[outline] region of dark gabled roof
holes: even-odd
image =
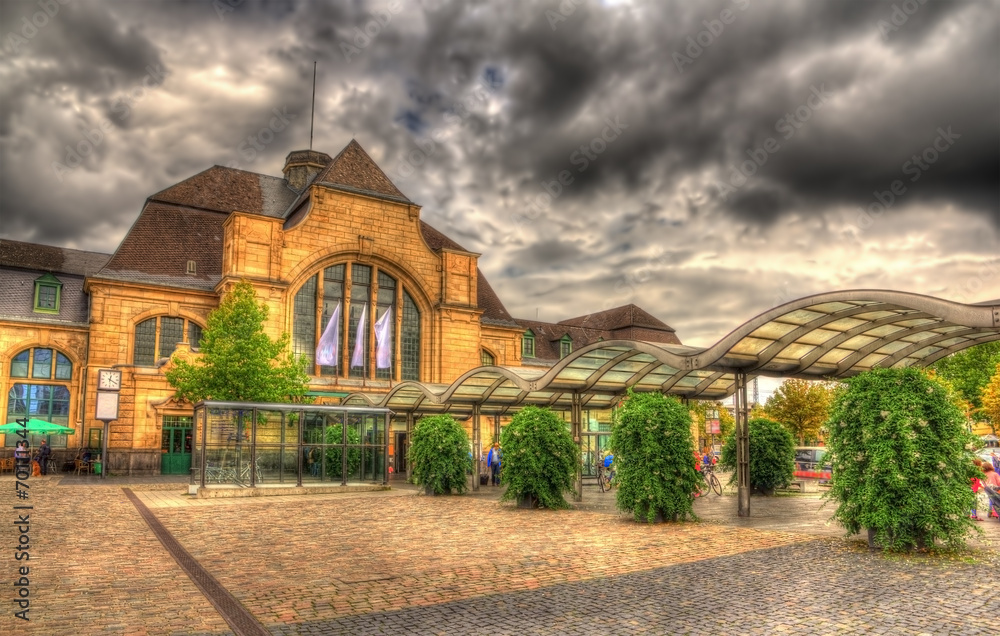
[[[223,226],[228,214],[149,201],[111,259],[97,275],[103,277],[209,290],[221,279]],[[187,274],[187,260],[195,260],[196,274]]]
[[[109,254],[71,249],[4,239],[0,239],[0,266],[58,273],[75,274],[85,276],[97,271],[107,263],[110,258]]]
[[[634,304],[626,305],[591,314],[561,321],[557,324],[562,325],[584,327],[605,330],[616,330],[636,327],[674,332],[675,330],[647,312]]]
[[[313,182],[344,188],[366,194],[380,195],[410,204],[409,199],[402,194],[356,140],[352,139],[350,143],[317,175]]]
[[[542,360],[558,360],[560,356],[560,341],[565,335],[570,337],[574,350],[601,340],[630,339],[671,344],[681,344],[673,329],[641,308],[631,304],[554,323],[523,319],[515,320],[526,332],[529,328],[535,335],[535,358]]]
[[[239,211],[280,218],[295,199],[297,193],[288,187],[284,179],[216,165],[151,196],[148,200],[207,210],[226,212]]]

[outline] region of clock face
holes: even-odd
[[[121,383],[121,372],[113,370],[100,370],[98,388],[102,389],[115,390],[120,389]]]

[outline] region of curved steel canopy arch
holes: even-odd
[[[383,395],[356,393],[345,398],[345,403],[360,403],[413,413],[470,413],[475,404],[488,413],[502,413],[530,404],[570,409],[574,393],[588,408],[609,408],[629,387],[639,391],[657,391],[696,399],[719,399],[731,395],[736,389],[736,374],[828,380],[845,378],[879,366],[902,367],[928,365],[950,353],[981,343],[1000,340],[1000,306],[962,304],[918,294],[884,290],[853,290],[825,293],[797,299],[764,312],[741,325],[707,349],[630,340],[602,341],[580,348],[547,370],[522,367],[480,367],[467,371],[449,385],[403,382]]]

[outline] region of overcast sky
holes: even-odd
[[[458,2],[275,2],[227,0],[155,3],[84,0],[1,1],[0,12],[0,237],[111,253],[151,194],[217,163],[278,176],[288,151],[308,147],[312,62],[318,60],[314,148],[334,155],[354,136],[409,198],[423,206],[422,218],[470,250],[482,253],[480,265],[511,313],[554,322],[634,301],[675,328],[683,343],[707,346],[759,312],[804,295],[851,288],[897,289],[972,303],[1000,298],[1000,4],[995,1],[873,1],[813,0]]]

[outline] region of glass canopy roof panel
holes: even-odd
[[[851,350],[856,351],[876,341],[878,339],[876,338],[864,335],[857,335],[839,344],[838,347]]]
[[[566,367],[560,371],[554,379],[554,382],[578,384],[587,381],[596,371],[593,369],[583,369],[570,367]]]
[[[900,338],[901,341],[912,343],[916,343],[929,338],[932,338],[938,335],[933,331],[927,330],[929,331],[919,331],[908,334]]]
[[[838,331],[835,331],[822,328],[815,328],[803,334],[796,339],[796,342],[811,345],[821,345],[831,338],[842,334]]]
[[[864,335],[880,338],[897,332],[905,328],[892,324],[887,324],[864,331]]]
[[[817,364],[826,364],[835,365],[854,352],[845,349],[835,348],[826,353],[817,360]]]
[[[794,343],[787,346],[774,358],[784,360],[798,361],[810,353],[814,351],[816,347],[805,344],[798,344]]]
[[[758,338],[744,337],[732,347],[728,350],[730,354],[739,354],[755,356],[772,344],[773,340],[767,340]]]
[[[827,329],[838,331],[840,332],[847,331],[856,327],[867,324],[868,321],[857,319],[853,317],[845,317],[833,321],[823,326]]]
[[[640,371],[651,363],[656,361],[655,357],[648,355],[643,355],[619,363],[613,367],[612,371],[617,372],[623,372],[632,373]]]
[[[782,315],[776,319],[778,320],[798,325],[803,325],[826,315],[821,313],[810,311],[803,309],[798,309]]]
[[[941,321],[934,318],[917,318],[913,319],[903,320],[893,324],[908,328],[923,326],[937,323]]]
[[[888,356],[883,354],[874,353],[866,356],[852,366],[865,369],[870,369],[881,364]]]
[[[887,343],[876,350],[876,353],[887,354],[892,354],[910,345],[910,343],[900,340]]]
[[[874,321],[889,317],[901,315],[899,311],[880,310],[882,311],[874,311],[854,315],[854,318],[866,321]]]
[[[771,321],[759,327],[749,334],[750,337],[772,340],[777,340],[797,328],[797,325]]]

